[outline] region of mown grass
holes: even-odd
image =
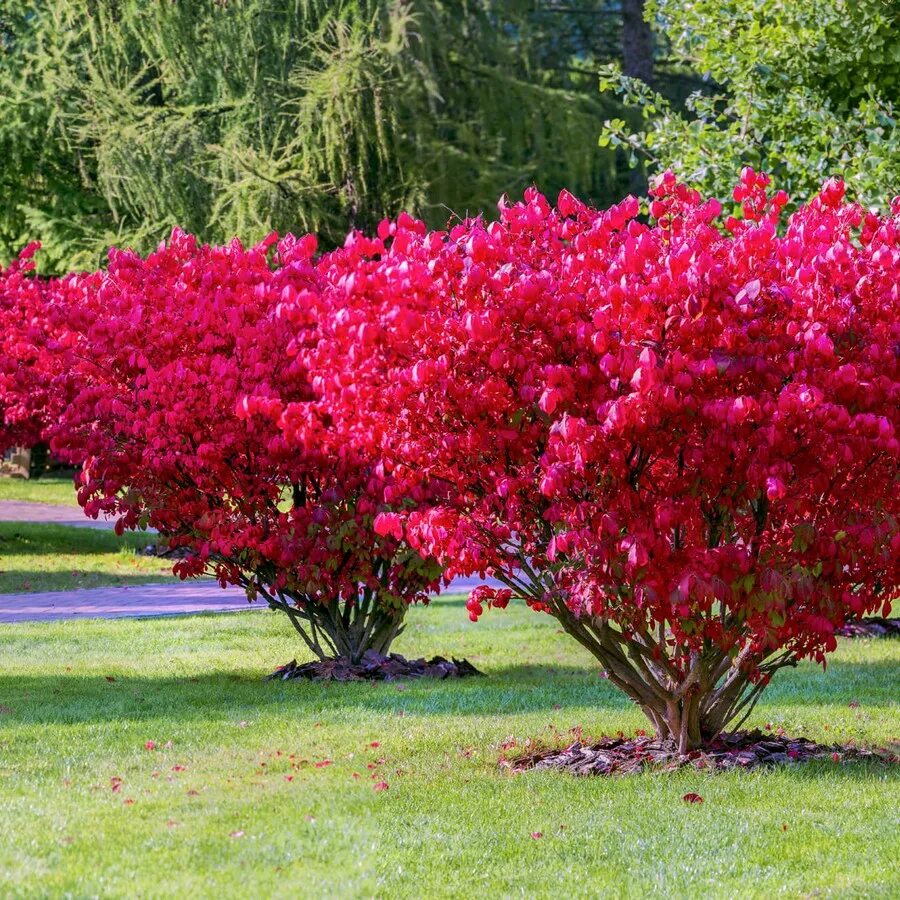
[[[698,772],[587,779],[540,771],[512,777],[497,765],[509,739],[567,740],[573,726],[595,735],[644,727],[642,716],[599,676],[594,661],[546,618],[516,607],[469,624],[458,596],[411,612],[409,628],[395,647],[405,653],[467,656],[488,675],[480,680],[394,684],[265,683],[259,677],[301,651],[288,625],[274,612],[170,618],[0,626],[0,893],[4,896],[217,896],[440,897],[501,896],[644,897],[899,896],[897,770],[884,765],[815,763],[762,772],[709,775]],[[843,641],[825,673],[809,664],[779,675],[749,723],[776,726],[820,740],[884,745],[899,735],[896,689],[900,672],[900,641]],[[686,792],[698,792],[706,802],[694,806],[681,801]]]
[[[0,522],[0,594],[27,592],[67,590],[114,585],[130,585],[162,582],[172,579],[171,562],[160,558],[140,555],[136,551],[155,541],[155,536],[142,533],[127,533],[119,537],[113,531],[42,524]]]
[[[64,506],[78,507],[73,480],[70,476],[62,477],[46,476],[41,478],[25,480],[20,478],[0,477],[0,500],[10,500],[45,503]]]

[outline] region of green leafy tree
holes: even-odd
[[[327,244],[340,242],[350,226],[370,228],[382,217],[406,208],[439,225],[453,214],[491,210],[501,192],[517,193],[534,181],[550,194],[566,186],[600,202],[622,192],[614,154],[595,148],[597,123],[610,115],[614,103],[596,95],[596,59],[604,58],[603,39],[616,25],[614,16],[592,16],[605,3],[588,3],[588,17],[554,3],[539,8],[528,0],[32,0],[0,13],[4,54],[0,64],[0,178],[6,201],[0,212],[0,257],[9,257],[26,239],[41,238],[46,248],[41,265],[54,270],[96,265],[110,243],[148,250],[177,223],[209,240],[256,239],[270,230],[316,230]]]
[[[707,192],[724,198],[730,191],[736,173],[744,164],[767,172],[798,201],[814,192],[829,175],[843,174],[853,197],[881,209],[900,184],[900,137],[896,126],[900,89],[900,4],[883,0],[709,0],[657,0],[647,12],[662,23],[677,57],[707,78],[709,87],[692,95],[683,111],[640,81],[611,68],[604,72],[600,87],[618,94],[644,117],[637,127],[623,117],[607,121],[600,145],[626,148],[634,165],[644,159],[652,170],[672,169]]]

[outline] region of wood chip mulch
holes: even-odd
[[[182,546],[170,548],[163,544],[151,544],[138,551],[139,554],[145,556],[179,560],[188,558],[194,555],[194,551],[187,547]]]
[[[578,741],[563,749],[542,749],[502,762],[515,773],[535,769],[559,769],[578,776],[635,774],[648,769],[669,771],[688,766],[712,772],[733,769],[747,770],[763,766],[803,762],[815,759],[829,759],[835,762],[855,760],[875,760],[890,763],[900,762],[900,748],[871,750],[850,745],[821,745],[804,738],[795,738],[753,730],[722,735],[706,750],[679,754],[672,742],[660,741],[648,736],[606,738],[588,745]]]
[[[294,660],[265,677],[265,680],[289,680],[301,678],[317,681],[391,681],[399,679],[428,677],[442,679],[469,677],[483,674],[467,661],[436,656],[428,660],[422,658],[410,660],[398,654],[383,655],[369,650],[359,664],[352,664],[347,657],[299,664]]]
[[[891,618],[869,617],[863,619],[851,621],[836,630],[836,634],[846,637],[900,637],[900,618]]]

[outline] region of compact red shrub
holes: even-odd
[[[898,585],[898,433],[900,421],[900,216],[880,218],[844,201],[842,183],[834,181],[787,222],[779,221],[785,195],[767,196],[768,178],[746,169],[734,194],[743,215],[720,224],[720,207],[666,175],[652,191],[650,224],[641,221],[634,197],[604,211],[593,210],[564,192],[555,209],[534,190],[520,204],[501,204],[500,222],[469,221],[435,234],[408,217],[381,226],[377,240],[355,236],[318,265],[327,284],[321,341],[305,349],[306,365],[322,373],[316,386],[355,443],[381,449],[393,479],[385,498],[395,506],[377,519],[378,530],[446,563],[449,574],[491,571],[509,587],[506,593],[482,589],[467,605],[472,618],[514,596],[553,616],[601,661],[608,674],[682,750],[701,745],[750,709],[775,671],[806,656],[823,662],[844,619],[887,606]],[[282,418],[288,441],[303,441],[290,402]]]
[[[116,515],[118,530],[149,524],[167,538],[170,546],[188,548],[192,553],[174,567],[183,578],[211,571],[223,583],[240,584],[285,613],[318,656],[349,656],[355,663],[368,648],[384,653],[400,629],[407,604],[426,597],[440,571],[391,537],[377,536],[372,525],[386,481],[331,422],[327,410],[317,404],[300,349],[317,341],[317,311],[320,277],[313,263],[314,238],[272,238],[246,250],[236,241],[221,247],[199,246],[193,237],[176,231],[169,242],[145,259],[129,251],[111,251],[108,271],[84,283],[69,307],[70,330],[61,342],[84,352],[69,351],[75,395],[52,433],[52,447],[61,455],[84,461],[78,497],[88,515]],[[297,441],[289,446],[274,420],[285,403],[290,403]]]
[[[32,242],[6,269],[0,268],[0,453],[16,445],[30,447],[42,440],[45,428],[58,414],[65,402],[65,369],[58,354],[52,350],[60,322],[60,297],[66,293],[68,279],[47,279],[35,275],[33,258],[40,245]]]

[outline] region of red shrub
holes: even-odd
[[[786,223],[778,223],[784,195],[766,196],[767,177],[745,170],[735,196],[744,214],[719,226],[720,207],[665,175],[652,193],[652,225],[641,222],[634,197],[601,213],[562,193],[556,210],[534,190],[518,205],[502,204],[500,222],[467,221],[439,234],[406,217],[381,226],[378,239],[350,238],[346,247],[320,260],[325,306],[320,340],[301,354],[341,431],[361,446],[380,447],[394,480],[385,495],[395,508],[377,519],[378,531],[443,561],[452,573],[491,571],[536,610],[547,612],[601,661],[611,680],[641,706],[662,736],[673,737],[683,750],[701,745],[750,709],[775,670],[807,656],[822,662],[844,620],[887,605],[898,584],[898,433],[900,421],[900,217],[878,218],[843,200],[843,184],[834,181]],[[286,402],[283,423],[289,442],[303,444],[302,406]],[[509,598],[483,590],[468,603],[472,618]]]
[[[33,257],[40,245],[33,242],[22,250],[18,257],[5,269],[0,268],[0,453],[16,445],[30,447],[39,442],[49,421],[58,414],[62,403],[61,370],[56,354],[48,352],[48,343],[54,340],[58,294],[66,287],[59,279],[45,279],[34,275]]]
[[[69,343],[86,349],[69,354],[77,393],[52,432],[52,447],[61,455],[84,461],[78,498],[89,515],[115,514],[118,529],[152,525],[175,547],[187,547],[192,554],[175,566],[183,578],[211,570],[222,583],[240,584],[286,614],[317,655],[349,656],[355,663],[368,648],[384,653],[400,629],[407,604],[424,597],[440,572],[393,538],[378,536],[371,527],[385,481],[316,402],[300,349],[317,341],[317,310],[320,278],[312,261],[315,239],[273,238],[247,250],[236,241],[224,247],[198,246],[194,238],[176,230],[169,243],[145,259],[129,251],[111,251],[108,273],[99,273],[70,309]],[[275,421],[284,403],[291,404],[294,441],[289,446]]]

